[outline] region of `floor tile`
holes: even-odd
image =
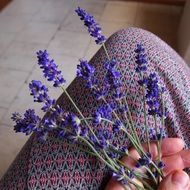
[[[12,113],[17,112],[21,113],[19,114],[24,114],[25,111],[30,108],[31,109],[35,109],[36,113],[40,115],[41,116],[43,116],[43,112],[40,109],[40,104],[36,103],[33,102],[33,98],[34,97],[30,96],[30,92],[29,89],[28,84],[24,84],[22,88],[20,89],[18,94],[15,98],[13,102],[9,108],[6,114],[6,115],[3,116],[2,119],[1,123],[11,126],[13,126],[14,122],[11,119]]]
[[[43,5],[44,3],[44,1],[42,0],[34,1],[36,0],[31,1],[25,0],[19,0],[15,1],[15,0],[11,2],[2,12],[3,15],[18,16],[31,15],[31,16],[37,13]]]
[[[0,124],[2,121],[2,117],[4,116],[8,109],[0,107]]]
[[[6,114],[2,117],[2,121],[1,123],[11,126],[13,126],[14,122],[11,119],[12,113],[17,112],[18,112],[22,115],[28,109],[34,109],[36,114],[41,117],[45,116],[44,115],[44,112],[41,110],[42,104],[33,101],[33,97],[31,96],[30,95],[28,84],[24,84],[20,91],[9,108]],[[53,99],[57,99],[62,93],[62,91],[60,88],[56,88],[50,87],[48,92],[49,96]]]
[[[99,22],[101,23],[102,28],[102,32],[108,37],[112,35],[112,34],[121,29],[127,28],[133,26],[133,24],[130,24],[126,22],[116,22],[104,21]]]
[[[15,70],[26,71],[30,72],[36,64],[37,60],[35,56],[30,56],[16,55],[12,55],[8,54],[10,55],[3,55],[0,59],[0,68],[15,69]]]
[[[1,32],[8,33],[18,33],[22,31],[29,21],[27,21],[29,20],[20,16],[16,16],[4,15],[0,15],[0,20]]]
[[[15,34],[10,33],[8,34],[4,32],[1,32],[0,35],[0,57],[2,53],[3,54],[6,50],[11,44],[13,41],[15,37]]]
[[[53,56],[56,62],[59,66],[59,68],[62,72],[65,79],[67,81],[65,87],[66,87],[73,81],[76,76],[77,65],[79,64],[79,58],[77,57],[73,57],[65,55],[56,55],[58,54],[54,55]]]
[[[82,22],[76,13],[75,10],[79,5],[82,9],[84,9],[88,12],[93,15],[96,21],[99,22],[101,15],[102,15],[105,8],[105,2],[97,1],[78,1],[80,2],[76,1],[74,5],[70,12],[65,19],[61,25],[61,30],[71,31],[83,33],[85,32],[85,33],[87,32],[87,28],[84,26],[83,21]]]
[[[107,21],[119,22],[123,22],[134,23],[137,12],[137,9],[138,3],[134,2],[129,2],[115,1],[111,1],[107,3],[105,10],[102,16],[102,20]]]
[[[61,23],[61,21],[63,21],[66,15],[70,12],[71,6],[72,4],[67,1],[45,1],[43,6],[39,12],[32,17],[32,20],[37,21],[49,22],[56,23]]]
[[[53,37],[55,34],[57,30],[59,25],[57,24],[41,22],[30,22],[20,34],[19,35],[18,34],[17,41],[21,42],[36,43],[43,43],[47,44]]]
[[[91,40],[86,52],[85,53],[84,59],[88,60],[89,61],[96,53],[96,52],[102,47],[98,45],[94,42],[95,41],[91,39]]]
[[[5,53],[5,56],[13,55],[17,56],[18,55],[28,56],[31,57],[36,56],[36,52],[40,50],[45,50],[47,47],[48,41],[47,44],[41,43],[34,43],[22,42],[14,41],[7,49]]]
[[[50,44],[48,48],[49,52],[53,54],[65,54],[70,56],[74,56],[79,58],[83,57],[87,47],[90,41],[90,37],[86,32],[85,34],[81,33],[72,32],[66,31],[58,31],[54,39],[50,42]]]
[[[0,95],[0,107],[4,107],[8,108],[15,97],[16,95],[19,91],[21,87],[24,83],[29,74],[26,72],[19,71],[2,68],[0,68],[0,90],[1,88]]]
[[[78,6],[82,8],[83,9],[84,9],[91,14],[96,17],[97,16],[101,16],[103,13],[105,9],[106,4],[105,1],[75,1],[74,5],[74,9],[76,9]]]
[[[74,8],[72,12],[71,10],[71,13],[69,13],[61,24],[60,26],[60,30],[63,31],[70,31],[74,32],[87,34],[87,27],[84,26],[83,21],[80,20],[80,19],[74,11]],[[98,21],[100,18],[100,16],[96,16],[95,19]]]

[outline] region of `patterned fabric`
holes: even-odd
[[[123,87],[127,94],[129,106],[132,111],[132,116],[139,135],[143,141],[144,134],[142,106],[141,104],[142,98],[141,90],[137,83],[139,77],[135,70],[135,55],[134,50],[138,42],[144,45],[149,58],[150,70],[156,72],[159,76],[162,84],[167,90],[164,98],[169,112],[166,122],[165,133],[170,136],[183,138],[185,140],[187,147],[190,147],[190,82],[190,71],[187,65],[177,53],[163,41],[151,33],[141,29],[133,28],[129,28],[118,32],[112,35],[106,43],[109,55],[118,61],[118,67],[121,71],[123,76]],[[45,189],[51,190],[58,189],[73,190],[88,189],[93,190],[100,189],[104,189],[105,185],[109,178],[109,170],[105,165],[86,153],[82,152],[77,144],[71,145],[63,139],[58,139],[52,134],[44,144],[37,142],[34,135],[30,139],[11,166],[8,171],[2,179],[0,185],[0,190],[27,189]],[[89,117],[102,102],[97,102],[93,97],[91,92],[85,88],[83,79],[75,79],[69,87],[68,91],[84,115]],[[98,70],[97,75],[100,79],[104,76],[105,72],[103,64],[106,60],[106,56],[102,47],[92,59],[91,63]],[[66,109],[76,112],[64,94],[58,100],[59,104]],[[120,145],[126,144],[130,144],[123,134],[120,134],[112,140]],[[153,121],[151,117],[147,119],[149,126],[153,126]]]

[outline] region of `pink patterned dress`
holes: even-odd
[[[153,34],[144,30],[136,28],[129,28],[120,31],[114,34],[107,40],[106,45],[109,55],[117,60],[118,64],[117,66],[120,70],[122,74],[123,87],[126,92],[129,106],[132,111],[132,116],[139,135],[143,141],[145,135],[143,122],[142,103],[142,93],[137,81],[139,77],[135,70],[135,50],[137,43],[142,43],[149,58],[149,67],[151,71],[156,72],[160,79],[162,85],[167,89],[164,98],[166,102],[166,106],[169,113],[166,119],[165,134],[171,137],[181,137],[186,143],[187,147],[190,147],[190,70],[187,65],[179,55],[168,45]],[[32,135],[4,176],[0,182],[0,190],[53,190],[92,190],[103,189],[110,177],[109,169],[102,163],[92,156],[79,150],[77,144],[69,144],[66,140],[57,138],[52,134],[44,144],[37,141],[35,135]],[[90,116],[101,103],[96,101],[89,90],[85,88],[84,81],[76,78],[68,88],[68,91],[82,112],[86,116]],[[97,75],[101,79],[105,73],[105,69],[103,66],[106,56],[102,47],[89,62],[98,70]],[[64,108],[71,111],[77,112],[63,93],[57,102]],[[114,143],[121,145],[125,144],[130,146],[127,138],[121,134],[118,139],[118,136],[113,139]],[[148,117],[148,126],[153,127],[153,119]]]

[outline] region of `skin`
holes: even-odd
[[[159,187],[159,190],[190,190],[190,182],[189,177],[182,169],[190,167],[190,150],[183,150],[184,148],[184,143],[182,139],[176,138],[167,138],[163,140],[162,145],[162,159],[165,164],[164,173],[165,177],[162,181]],[[107,190],[124,190],[124,189],[120,183],[118,182],[113,178],[108,182],[106,189]],[[154,159],[158,157],[158,152],[156,144],[156,142],[152,142],[151,145],[151,151],[150,151],[153,158]],[[127,165],[132,168],[135,166],[135,163],[131,158],[127,157],[123,157],[121,160]],[[129,151],[131,155],[137,159],[140,157],[136,150],[132,147]],[[143,148],[147,151],[147,146],[143,144]]]

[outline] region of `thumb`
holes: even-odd
[[[163,179],[158,189],[159,190],[188,190],[189,186],[189,176],[184,171],[180,170],[179,171],[175,171],[171,173]]]

